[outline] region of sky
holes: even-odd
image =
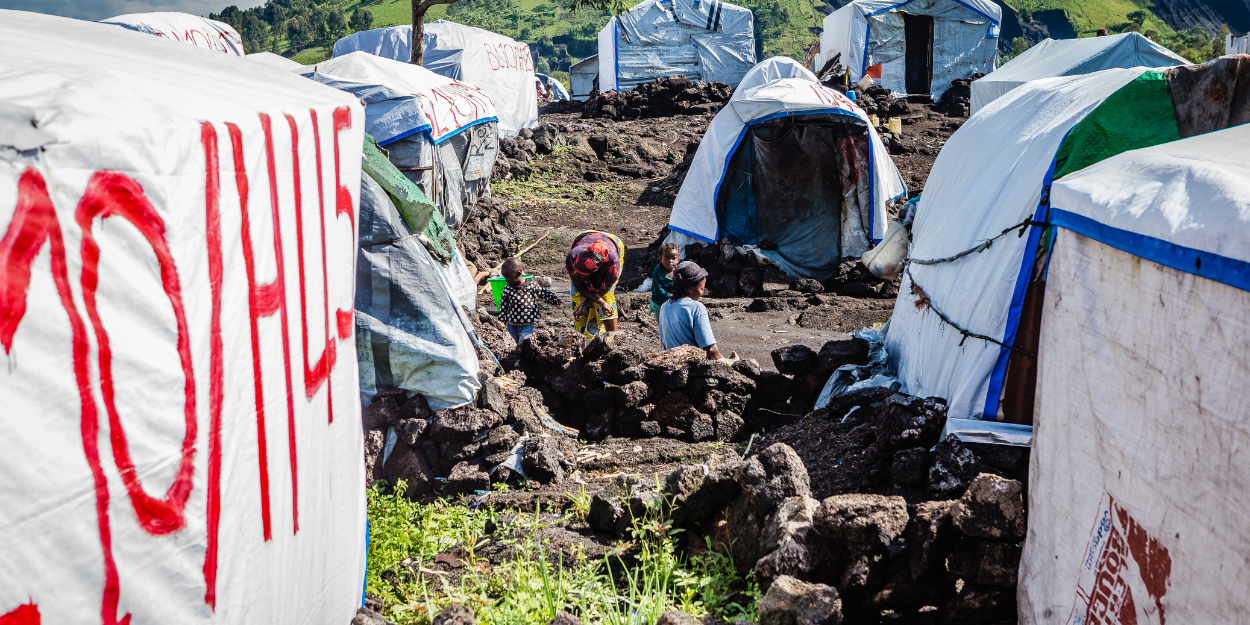
[[[99,20],[123,14],[164,11],[184,12],[196,15],[206,16],[211,12],[218,12],[230,4],[245,9],[264,4],[265,0],[0,0],[0,9],[11,9],[36,12],[88,20]]]

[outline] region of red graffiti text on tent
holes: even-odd
[[[51,199],[43,172],[29,166],[17,180],[17,202],[0,244],[0,345],[9,353],[26,311],[33,262],[45,247],[49,249],[57,302],[67,315],[70,327],[71,361],[80,412],[81,441],[93,482],[97,529],[103,563],[101,624],[128,625],[131,616],[117,614],[122,583],[114,557],[109,512],[110,491],[99,444],[101,414],[91,389],[90,336],[97,344],[96,367],[112,459],[139,526],[154,538],[174,534],[186,528],[185,510],[194,493],[193,476],[198,431],[192,340],[182,294],[184,289],[162,218],[139,183],[122,171],[97,170],[90,178],[68,224],[62,222]],[[157,259],[160,283],[172,309],[177,331],[176,349],[184,379],[184,431],[175,478],[162,495],[148,493],[132,460],[113,386],[112,341],[97,306],[98,266],[103,253],[92,232],[108,218],[120,218],[136,228]],[[225,124],[241,214],[241,252],[246,271],[258,442],[261,542],[272,539],[265,419],[258,319],[280,314],[294,531],[299,529],[293,380],[280,220],[283,214],[296,218],[302,372],[305,399],[310,402],[323,384],[327,387],[327,408],[332,400],[329,375],[336,362],[336,342],[351,338],[352,318],[350,307],[335,310],[335,332],[331,332],[327,262],[325,197],[322,191],[322,143],[316,112],[310,111],[318,193],[319,238],[305,242],[300,184],[299,134],[295,116],[283,115],[290,130],[296,209],[279,212],[274,139],[270,116],[259,116],[264,138],[269,210],[273,224],[273,246],[278,276],[270,284],[256,284],[250,217],[262,213],[258,205],[249,211],[249,184],[241,131],[237,124]],[[222,414],[225,366],[222,358],[223,239],[232,235],[222,231],[220,153],[217,128],[206,122],[200,127],[205,159],[205,244],[211,300],[207,478],[206,482],[207,544],[204,566],[205,604],[216,607],[218,533],[221,510]],[[319,354],[310,366],[308,304],[304,262],[306,248],[321,258],[323,323]],[[350,110],[345,107],[334,111],[331,121],[335,180],[334,221],[345,215],[355,242],[351,195],[341,182],[338,134],[351,126]],[[63,229],[75,225],[81,232],[79,285],[84,311],[75,304]],[[0,625],[37,625],[41,619],[35,599],[0,616]]]

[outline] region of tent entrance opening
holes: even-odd
[[[902,16],[904,20],[906,49],[905,56],[905,85],[908,94],[927,94],[931,92],[934,30],[934,17],[926,15],[915,15],[903,12]]]
[[[819,114],[784,118],[749,126],[730,161],[717,195],[717,214],[721,235],[736,245],[755,244],[766,250],[773,250],[784,260],[783,267],[800,268],[802,273],[828,278],[840,262],[843,219],[843,196],[848,190],[840,174],[848,139],[865,135],[864,127],[831,115]]]

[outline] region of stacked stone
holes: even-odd
[[[456,234],[456,239],[463,258],[481,271],[496,266],[505,258],[515,253],[523,240],[517,233],[521,220],[503,201],[492,198],[482,198],[477,204],[467,207],[463,223]]]
[[[513,178],[528,179],[532,173],[530,161],[540,155],[550,154],[558,148],[568,145],[568,141],[563,133],[569,131],[567,125],[542,121],[534,128],[523,128],[514,139],[499,139],[499,153],[492,172],[492,179],[501,180]]]
[[[541,329],[521,343],[518,364],[531,384],[542,384],[542,394],[558,420],[580,430],[583,438],[595,441],[609,436],[648,437],[660,436],[690,441],[735,440],[742,429],[744,415],[760,374],[759,366],[745,360],[734,364],[707,362],[704,350],[687,345],[650,355],[639,348],[623,344],[620,334],[600,334],[585,344],[572,345],[555,330]]]
[[[785,309],[802,309],[812,305],[821,305],[831,295],[879,299],[896,298],[898,281],[884,281],[873,275],[856,258],[848,258],[840,263],[835,274],[823,282],[810,279],[799,279],[789,276],[774,264],[760,260],[756,254],[740,252],[727,238],[715,244],[694,243],[686,246],[683,258],[693,260],[708,271],[708,296],[716,298],[745,297],[757,298],[761,301],[751,303],[747,310],[755,312]],[[769,298],[781,298],[780,302],[768,302]]]
[[[559,483],[574,469],[577,449],[576,432],[562,426],[547,415],[541,392],[518,384],[507,394],[490,373],[484,371],[478,376],[481,387],[476,402],[432,412],[423,396],[408,398],[403,391],[379,393],[362,412],[366,438],[366,480],[384,479],[393,484],[404,481],[407,495],[414,499],[443,487],[442,492],[465,493],[489,489],[491,484],[512,481],[518,477],[509,460],[515,459],[526,478],[543,483]]]
[[[696,81],[680,76],[672,76],[641,84],[627,92],[610,91],[593,96],[585,102],[582,112],[582,118],[609,118],[615,120],[627,120],[684,115],[696,115],[718,112],[732,96],[733,88],[724,83]]]
[[[690,548],[698,549],[707,537],[712,548],[730,555],[741,573],[751,572],[765,594],[759,604],[761,623],[815,623],[872,622],[888,611],[898,623],[998,623],[1014,617],[1016,574],[1026,525],[1021,483],[983,472],[957,498],[909,504],[903,497],[856,493],[831,496],[821,501],[812,498],[808,474],[803,462],[791,448],[778,442],[743,460],[731,453],[714,456],[703,465],[680,467],[668,475],[661,493],[636,478],[620,477],[593,497],[588,522],[595,530],[626,537],[631,520],[657,505],[676,525],[689,529]]]

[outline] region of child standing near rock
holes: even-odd
[[[649,308],[650,313],[658,319],[661,306],[672,296],[673,288],[673,273],[679,261],[680,253],[679,247],[674,243],[663,243],[660,248],[660,261],[652,272],[651,297]]]
[[[500,296],[499,319],[507,324],[507,331],[518,344],[534,331],[533,322],[542,315],[537,307],[536,296],[552,304],[560,304],[560,298],[548,289],[530,281],[523,275],[524,265],[522,261],[514,257],[506,259],[501,268],[501,272],[507,282]]]

